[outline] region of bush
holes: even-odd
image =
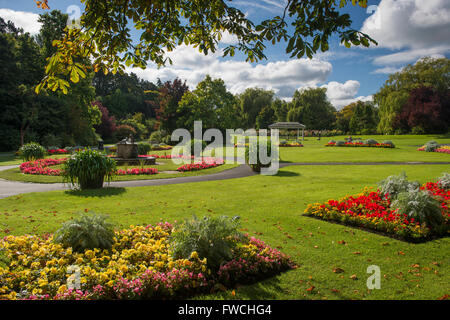
[[[31,161],[35,160],[42,159],[45,157],[45,152],[46,152],[45,148],[40,145],[37,143],[32,142],[22,146],[19,151],[20,154],[24,161]]]
[[[68,221],[63,223],[62,227],[55,232],[54,238],[54,242],[59,243],[66,247],[71,247],[74,252],[83,252],[88,249],[111,249],[114,242],[115,233],[114,232],[113,225],[107,221],[108,217],[103,215],[89,214],[83,214],[77,219]]]
[[[422,135],[426,133],[424,129],[420,126],[416,126],[412,128],[411,133],[415,135]]]
[[[382,194],[385,195],[389,195],[392,200],[396,199],[399,194],[403,192],[409,191],[411,189],[418,189],[420,185],[418,182],[409,182],[405,173],[398,175],[392,175],[381,181],[378,185]]]
[[[245,159],[247,164],[251,167],[253,171],[257,172],[261,172],[261,168],[266,167],[270,167],[271,163],[265,164],[262,163],[260,157],[259,151],[260,145],[260,139],[256,140],[258,141],[252,141],[249,145],[245,150]],[[250,164],[250,150],[252,150],[256,152],[257,160],[256,158],[256,163],[254,163]],[[267,149],[267,155],[270,156],[272,151],[271,146],[271,142],[268,138],[266,145]]]
[[[365,144],[370,145],[374,145],[378,143],[376,140],[372,139],[368,139],[364,141]]]
[[[439,146],[439,144],[435,141],[430,141],[425,144],[425,151],[428,152],[434,152],[436,148],[440,147]]]
[[[151,133],[149,140],[150,142],[159,144],[160,143],[162,142],[163,136],[163,132],[159,130]]]
[[[336,144],[336,141],[335,140],[331,140],[327,143],[330,144]]]
[[[411,189],[408,191],[399,193],[397,199],[392,204],[392,209],[398,209],[400,214],[405,214],[409,217],[421,223],[425,223],[434,229],[437,229],[443,225],[444,219],[441,210],[441,205],[439,201],[433,197],[428,190]]]
[[[115,134],[117,139],[122,140],[129,137],[130,135],[135,136],[136,136],[136,131],[133,127],[129,125],[124,124],[122,125],[117,126]]]
[[[197,252],[200,259],[206,258],[208,267],[214,270],[218,270],[223,263],[233,259],[232,250],[236,247],[238,240],[242,240],[243,236],[239,231],[239,217],[229,218],[225,216],[217,217],[206,217],[199,219],[194,215],[192,219],[186,220],[183,223],[176,226],[171,236],[170,241],[173,252],[173,257],[176,259],[182,258],[189,259],[193,252]]]
[[[205,141],[196,139],[191,139],[190,142],[190,146],[189,144],[191,154],[197,156],[195,157],[199,157],[205,148],[206,148],[207,144]],[[195,145],[199,145],[201,148],[201,149],[200,153],[195,153]]]
[[[138,143],[138,154],[141,155],[147,155],[148,153],[151,149],[151,145],[147,143]]]
[[[102,188],[105,177],[108,182],[110,182],[115,173],[116,169],[116,162],[104,154],[94,150],[88,149],[86,150],[78,151],[70,158],[65,162],[63,172],[64,181],[73,184],[77,184],[81,190],[82,189]]]
[[[344,146],[345,145],[345,141],[340,140],[338,141],[337,141],[335,145],[338,146]]]
[[[448,173],[443,173],[443,175],[442,176],[438,178],[438,182],[441,188],[446,189],[450,189],[450,174]]]
[[[393,142],[389,140],[385,140],[387,141],[383,141],[382,144],[384,144],[392,146],[394,149],[395,147],[395,146]]]

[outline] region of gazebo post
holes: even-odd
[[[304,141],[304,128],[302,128],[302,141]]]

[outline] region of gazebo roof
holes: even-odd
[[[279,122],[269,125],[269,129],[302,129],[306,128],[306,126],[297,122]]]

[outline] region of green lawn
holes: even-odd
[[[39,234],[55,231],[60,225],[78,212],[91,211],[108,214],[119,227],[127,227],[132,224],[142,224],[155,223],[162,220],[172,222],[191,216],[216,215],[241,216],[243,230],[292,256],[299,268],[253,285],[237,287],[235,296],[231,296],[231,290],[219,294],[196,297],[202,299],[435,299],[449,293],[450,276],[449,257],[450,241],[449,237],[418,244],[411,244],[365,231],[301,216],[307,204],[358,192],[366,185],[375,186],[377,182],[389,175],[405,171],[411,180],[431,181],[450,169],[450,165],[386,165],[382,166],[292,166],[284,168],[275,176],[257,176],[228,180],[152,187],[112,188],[95,191],[72,192],[60,191],[19,195],[0,200],[0,237],[9,234]],[[369,291],[366,286],[368,265],[379,265],[382,274],[381,289]],[[342,268],[344,273],[333,273],[334,268]],[[351,151],[364,153],[363,148]],[[350,279],[351,275],[356,275],[356,280]],[[306,290],[314,286],[312,291]]]
[[[439,143],[450,143],[450,137],[446,136],[413,136],[409,135],[401,136],[361,136],[364,139],[371,138],[381,142],[385,140],[392,140],[397,147],[392,149],[363,147],[356,148],[346,147],[323,147],[330,139],[339,140],[344,140],[345,136],[329,138],[323,136],[320,141],[315,138],[307,137],[303,143],[305,148],[282,148],[280,152],[282,161],[291,162],[386,162],[411,162],[415,161],[432,162],[450,162],[450,155],[440,153],[417,151],[418,147],[431,140],[435,140]]]

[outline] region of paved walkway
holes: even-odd
[[[240,166],[227,170],[207,175],[184,177],[179,177],[163,179],[138,180],[128,181],[119,181],[111,182],[109,186],[116,187],[130,187],[153,186],[188,183],[223,180],[248,177],[256,174],[246,165],[240,165]],[[34,192],[40,192],[69,189],[69,186],[62,183],[43,184],[39,183],[32,183],[12,181],[0,179],[0,199],[19,194]],[[306,163],[287,163],[280,163],[280,168],[291,166],[295,166],[334,165],[441,165],[450,164],[450,162],[360,162],[356,163],[348,162],[328,162]],[[16,164],[11,166],[0,166],[0,171],[17,167]]]

